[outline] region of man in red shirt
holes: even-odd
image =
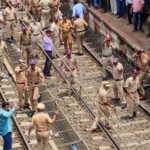
[[[142,33],[143,32],[142,27],[142,20],[141,15],[143,10],[144,4],[144,0],[133,0],[132,3],[131,10],[130,11],[131,15],[133,11],[133,16],[134,26],[134,30],[133,28],[132,32],[136,32],[137,30],[137,26],[139,21],[139,29],[141,32]]]

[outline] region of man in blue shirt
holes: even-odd
[[[44,49],[47,55],[46,58],[44,70],[43,72],[45,76],[51,76],[50,72],[51,66],[52,54],[53,46],[52,48],[53,42],[51,38],[50,39],[51,35],[51,31],[49,30],[47,30],[46,33],[46,37],[43,38],[43,41]],[[50,59],[47,57],[48,55],[50,58]]]
[[[77,2],[79,1],[74,1],[73,12],[72,17],[75,17],[76,14],[79,14],[80,18],[83,19],[84,19],[84,11],[86,11],[86,9],[83,4],[79,3]]]
[[[15,111],[16,103],[13,103],[11,110],[9,110],[9,103],[7,102],[3,102],[2,104],[2,108],[0,110],[0,134],[2,137],[4,141],[4,145],[3,149],[6,150],[11,150],[12,148],[12,124],[11,117],[14,113]]]

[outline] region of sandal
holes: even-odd
[[[20,105],[20,110],[23,111],[24,110],[22,105],[21,107]]]

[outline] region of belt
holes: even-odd
[[[25,82],[17,82],[17,84],[25,84]]]
[[[85,30],[81,31],[74,31],[77,33],[84,32]]]
[[[6,20],[9,21],[14,21],[15,19],[11,20]]]
[[[122,81],[124,79],[113,79],[116,81]]]
[[[44,129],[46,130],[37,130],[37,132],[49,131],[47,130],[49,129]]]
[[[26,44],[23,44],[21,45],[28,46],[30,45],[30,43]]]
[[[36,34],[32,36],[37,36],[41,33],[37,34]]]
[[[148,72],[148,70],[143,70],[141,69],[142,72]]]
[[[106,104],[100,103],[100,105],[106,106]]]
[[[39,82],[32,82],[28,81],[32,84],[39,84]]]
[[[136,91],[135,92],[131,92],[129,93],[134,94],[138,92]]]
[[[37,8],[39,6],[32,6],[33,8]]]
[[[69,72],[71,72],[68,70],[64,70]],[[72,71],[76,70],[74,69],[72,70],[71,71]]]
[[[42,8],[42,10],[51,10],[48,8]]]
[[[104,57],[108,57],[112,56],[112,54],[108,56],[102,55]]]

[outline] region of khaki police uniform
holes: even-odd
[[[62,14],[60,10],[56,10],[58,11],[54,11],[54,17],[56,17],[58,21],[62,20]]]
[[[24,2],[23,2],[27,10],[29,10],[29,0],[24,0]]]
[[[59,28],[57,23],[53,22],[51,25],[50,29],[53,33],[53,35],[55,39],[54,45],[56,49],[58,49],[60,45],[60,41],[59,32]],[[56,55],[55,49],[53,52],[53,55]]]
[[[51,3],[51,9],[50,11],[51,19],[55,18],[54,17],[54,6],[58,6],[59,9],[60,1],[61,0],[52,0]]]
[[[76,60],[76,56],[73,54],[71,54],[71,58],[69,58],[66,56],[65,55],[63,59],[64,61],[67,65],[67,67],[64,63],[64,67],[66,78],[68,82],[71,86],[74,86],[75,84],[75,80],[74,75],[76,77],[77,76],[76,72],[76,68],[75,64],[77,63]],[[68,85],[68,94],[70,95],[72,92],[70,87]],[[68,66],[73,73],[73,76],[72,73],[68,70]],[[62,63],[63,65],[63,62]]]
[[[3,53],[4,49],[7,49],[7,46],[5,42],[1,40],[0,47],[0,76],[1,76],[3,64],[4,62],[4,58]]]
[[[109,94],[107,90],[102,86],[104,85],[102,85],[99,90],[98,96],[99,98],[98,104],[99,102],[98,106],[100,110],[101,110],[108,120],[109,120],[110,112],[109,114],[109,110],[108,107],[110,106],[103,104],[108,102],[108,94]],[[100,120],[102,116],[101,112],[98,111],[96,115],[95,121],[93,123],[91,127],[91,129],[96,129],[97,127],[97,125]],[[105,125],[108,126],[109,126],[109,124],[105,122]]]
[[[42,47],[43,45],[42,36],[40,31],[39,28],[41,29],[41,25],[38,21],[36,24],[32,22],[30,25],[30,29],[33,31],[32,36],[32,55],[35,56],[40,54],[40,48],[38,44],[39,43]]]
[[[29,84],[29,90],[31,103],[32,107],[32,111],[36,110],[35,109],[35,105],[37,104],[37,100],[39,97],[39,87],[37,86],[39,83],[40,78],[40,74],[43,74],[40,68],[36,67],[35,67],[34,71],[30,66],[26,72],[26,77],[28,78]]]
[[[62,37],[64,44],[64,48],[66,52],[67,47],[68,49],[67,43],[67,41],[69,45],[69,49],[72,49],[72,37],[70,29],[72,26],[72,24],[70,20],[66,20],[66,22],[63,21],[65,20],[61,20],[58,24],[59,27],[62,27]]]
[[[32,18],[30,18],[27,16],[23,18],[22,22],[25,26],[25,27],[29,28],[32,21]]]
[[[3,23],[1,21],[0,24],[0,37],[3,37],[3,32],[5,27]],[[4,21],[3,14],[3,12],[0,12],[0,20]]]
[[[20,40],[22,40],[22,45],[21,46],[23,54],[23,60],[25,60],[26,64],[30,65],[29,64],[30,59],[31,47],[31,35],[27,30],[26,34],[23,34],[23,32],[20,36]]]
[[[49,115],[44,113],[45,112],[38,112],[37,114],[32,117],[32,121],[31,126],[36,126],[36,130],[37,146],[37,150],[49,150],[49,145],[48,145],[50,134],[48,128],[49,130],[48,123],[49,125],[52,121],[52,120]],[[44,110],[43,105],[42,107],[42,103],[39,103],[37,107],[38,110]]]
[[[113,58],[112,51],[113,51],[111,47],[106,43],[105,43],[102,49],[102,62],[101,60],[102,65],[102,69],[103,77],[106,77],[106,69],[110,62],[113,66]]]
[[[121,98],[123,104],[124,102],[126,104],[127,103],[125,97],[124,91],[123,90],[124,82],[123,75],[123,71],[119,71],[119,69],[123,69],[123,67],[121,63],[119,61],[118,63],[115,67],[115,65],[113,65],[113,79],[114,79],[112,87],[113,89],[115,98],[118,98],[118,92]]]
[[[18,65],[15,69],[16,81],[17,91],[18,89],[19,102],[20,106],[23,106],[22,97],[22,96],[24,93],[25,103],[28,103],[28,92],[25,88],[25,90],[23,89],[25,84],[25,71],[20,72],[21,69]]]
[[[10,37],[14,35],[14,31],[15,21],[15,8],[11,7],[11,10],[8,6],[7,8],[5,8],[4,12],[4,16],[6,16],[6,25],[8,33]]]
[[[78,48],[79,54],[83,54],[83,49],[82,51],[83,47],[82,48],[83,41],[83,37],[85,33],[85,27],[89,25],[84,21],[86,20],[82,19],[79,18],[75,20],[74,23],[74,27],[76,36],[76,40]]]
[[[42,13],[41,18],[42,26],[43,28],[51,26],[50,25],[49,21],[50,17],[50,10],[51,0],[41,0],[40,3],[41,5],[42,3]]]
[[[138,102],[140,102],[139,97],[139,95],[137,91],[138,87],[139,81],[138,77],[135,78],[135,80],[132,76],[130,77],[126,80],[125,87],[128,88],[129,91],[132,95],[133,99],[134,99]],[[136,111],[138,106],[137,102],[136,104],[129,96],[129,112],[130,116],[132,116],[134,111]]]
[[[33,17],[37,17],[38,19],[38,21],[40,21],[41,15],[41,10],[39,6],[38,8],[39,4],[39,1],[41,0],[29,0],[29,3],[31,3],[31,7],[32,15]]]
[[[144,60],[146,61],[146,65],[144,67],[142,64],[140,59],[140,72],[138,76],[140,84],[140,86],[139,90],[140,94],[145,95],[145,91],[143,87],[143,80],[145,79],[148,72],[148,61],[147,63],[148,59],[148,56],[145,54],[143,54]]]

